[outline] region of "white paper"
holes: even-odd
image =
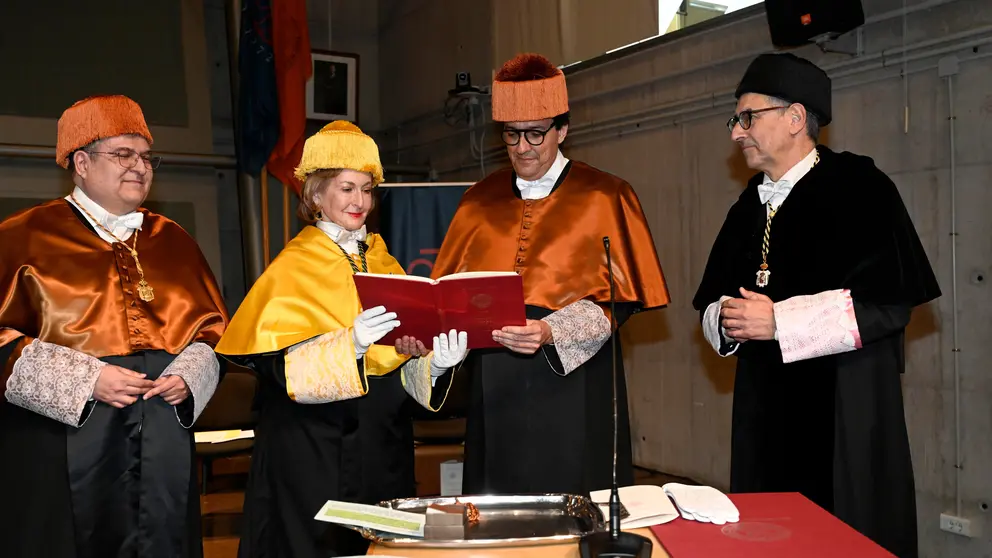
[[[221,443],[241,439],[250,439],[254,437],[253,430],[226,430],[224,431],[208,431],[194,432],[195,443]]]
[[[626,519],[621,520],[621,528],[626,529],[642,528],[667,523],[677,518],[679,514],[669,497],[660,486],[652,485],[633,485],[619,488],[620,501],[630,514]],[[590,495],[593,501],[599,505],[608,524],[609,521],[609,509],[610,489],[593,491]]]
[[[328,500],[313,519],[331,523],[369,528],[385,532],[418,537],[423,537],[426,515],[400,511],[380,506]]]
[[[440,490],[441,496],[458,496],[462,494],[463,463],[456,460],[450,460],[440,463]]]

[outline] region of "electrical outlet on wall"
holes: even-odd
[[[972,537],[974,536],[971,529],[971,520],[945,513],[940,515],[940,526],[941,530],[967,537]]]

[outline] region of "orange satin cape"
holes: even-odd
[[[307,226],[286,245],[253,286],[235,314],[216,350],[221,355],[252,355],[280,351],[300,342],[334,331],[351,327],[361,308],[350,264],[342,251],[327,235],[315,226]],[[382,238],[376,234],[368,234],[366,257],[369,273],[404,274],[402,266],[389,254]],[[373,345],[366,354],[364,364],[366,375],[383,375],[402,365],[408,358],[397,354],[394,347]]]
[[[120,356],[144,350],[162,350],[176,355],[193,341],[216,345],[228,322],[226,307],[214,277],[196,242],[175,221],[140,208],[144,216],[142,229],[137,231],[139,259],[148,284],[154,289],[154,301],[140,301],[136,288],[139,278],[131,253],[119,243],[108,244],[83,222],[64,199],[58,199],[19,212],[0,224],[0,347],[23,336],[61,345],[95,357]],[[126,242],[131,246],[134,235]]]
[[[540,200],[524,200],[518,197],[512,168],[495,172],[466,191],[446,234],[432,271],[432,278],[465,271],[515,271],[523,276],[525,303],[555,311],[582,299],[604,304],[610,301],[610,285],[602,237],[609,236],[617,302],[640,303],[644,310],[668,305],[670,297],[652,237],[637,196],[630,185],[622,179],[580,162],[570,161],[552,194]]]

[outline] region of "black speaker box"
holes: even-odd
[[[765,0],[764,4],[773,44],[782,47],[800,46],[822,37],[835,38],[840,35],[855,29],[864,24],[865,20],[861,0]]]

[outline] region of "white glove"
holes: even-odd
[[[356,358],[362,358],[372,344],[381,339],[392,330],[400,325],[400,321],[396,320],[397,314],[392,312],[387,312],[383,306],[379,306],[366,310],[357,316],[353,324],[353,337],[356,354]]]
[[[431,376],[436,377],[443,375],[447,370],[461,362],[466,357],[468,352],[467,345],[467,332],[458,332],[453,329],[447,334],[442,333],[433,338],[433,353],[431,361]]]
[[[667,483],[662,487],[666,494],[673,499],[676,506],[684,519],[717,524],[734,523],[740,520],[739,511],[730,499],[724,494],[713,487],[705,486],[690,486],[678,483]]]

